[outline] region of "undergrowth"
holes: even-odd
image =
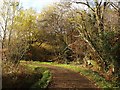
[[[2,79],[2,83],[3,81],[2,86],[3,90],[7,88],[23,89],[24,88],[31,89],[31,87],[34,87],[35,89],[38,88],[46,88],[48,85],[51,79],[51,75],[48,69],[43,67],[33,66],[32,66],[29,64],[19,64],[16,66],[17,65],[9,61],[5,61],[7,62],[3,62],[2,65],[2,74],[3,72]]]

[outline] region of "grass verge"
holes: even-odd
[[[32,84],[31,89],[36,88],[34,89],[47,88],[47,85],[48,87],[50,80],[51,82],[51,75],[49,71],[45,71],[43,74],[43,77],[37,82],[33,85]]]
[[[30,90],[34,89],[47,88],[47,87],[49,84],[51,80],[52,75],[51,74],[49,70],[47,68],[43,67],[39,67],[34,65],[30,65],[28,64],[27,66],[32,69],[34,69],[34,73],[36,73],[36,75],[40,75],[38,74],[41,73],[42,73],[42,78],[38,79],[38,81],[33,84],[30,88]],[[37,77],[37,76],[36,76],[36,77]]]
[[[23,63],[21,63],[17,66],[11,62],[10,62],[6,61],[8,62],[2,63],[3,72],[2,79],[2,88],[3,90],[6,89],[21,89],[21,90],[25,88],[27,89],[31,89],[33,87],[36,89],[42,88],[46,88],[48,85],[51,79],[51,74],[47,68],[35,66],[29,64]]]

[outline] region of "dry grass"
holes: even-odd
[[[29,80],[32,76],[33,78],[33,74],[32,70],[29,69],[22,65],[17,65],[9,61],[6,61],[2,62],[2,74],[3,72],[2,77],[2,81],[3,83],[2,84],[3,88],[21,88],[26,87],[34,83],[32,82],[34,81],[30,82]],[[28,85],[24,84],[28,82]]]
[[[20,74],[27,71],[27,69],[26,69],[22,66],[21,65],[17,65],[9,61],[3,61],[2,64],[2,72],[3,76],[5,76],[9,74]]]

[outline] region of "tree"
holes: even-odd
[[[12,35],[12,39],[10,43],[11,47],[10,48],[9,55],[8,57],[13,60],[16,61],[20,61],[18,60],[24,59],[24,57],[26,53],[29,49],[30,46],[35,39],[36,33],[37,35],[37,30],[38,30],[36,26],[37,25],[36,22],[36,14],[34,10],[30,9],[29,9],[25,11],[21,9],[19,13],[15,16],[14,21],[13,28],[12,26],[13,31]],[[13,49],[14,47],[14,51]]]
[[[4,51],[5,50],[8,48],[11,36],[11,33],[12,29],[8,30],[8,26],[11,24],[13,24],[14,19],[13,21],[15,13],[18,8],[17,8],[19,4],[19,3],[12,0],[2,0],[2,5],[0,11],[0,16],[1,22],[0,20],[0,25],[1,31],[0,29],[1,34],[0,37],[2,45],[2,59],[3,61],[6,57]],[[8,43],[6,43],[6,40],[8,37],[9,39]]]
[[[79,32],[81,37],[83,37],[83,38],[99,57],[102,67],[107,71],[110,65],[112,64],[114,65],[113,70],[114,73],[117,74],[118,74],[119,71],[118,66],[119,60],[118,56],[119,57],[117,53],[119,52],[119,39],[118,35],[119,29],[119,20],[116,19],[116,17],[119,18],[119,7],[115,3],[107,1],[100,0],[95,0],[92,4],[87,0],[83,2],[81,1],[76,2],[74,3],[81,4],[82,4],[88,7],[87,11],[81,12],[79,11],[78,13],[81,15],[82,19],[82,23],[79,24]],[[109,7],[112,6],[118,11],[118,15],[116,12],[113,8]],[[115,21],[113,23],[112,20],[109,18],[111,18]],[[114,17],[112,17],[112,15],[114,12]],[[117,41],[115,41],[116,39],[117,37]],[[114,44],[111,43],[115,42],[114,43]],[[109,25],[108,23],[109,21]],[[116,55],[115,53],[116,51]],[[114,70],[115,68],[115,72]],[[111,12],[113,13],[110,13]]]
[[[69,33],[71,29],[68,29],[69,26],[68,21],[70,20],[67,20],[68,16],[67,18],[69,11],[70,13],[70,3],[66,3],[62,4],[60,3],[59,5],[59,3],[55,5],[50,7],[49,8],[44,10],[40,15],[38,22],[39,22],[40,29],[45,31],[47,35],[50,34],[51,36],[55,36],[54,41],[52,38],[51,40],[49,36],[48,41],[48,42],[52,44],[54,46],[55,44],[58,48],[55,51],[58,56],[60,55],[61,57],[63,50],[69,45],[67,44],[72,43],[68,41],[68,31]]]
[[[19,7],[19,2],[17,2],[13,0],[6,0],[8,1],[3,0],[3,5],[1,9],[1,13],[0,18],[1,16],[1,24],[0,22],[1,30],[1,34],[2,50],[2,60],[12,60],[10,61],[17,63],[15,62],[19,62],[19,60],[23,59],[23,58],[25,54],[29,48],[30,44],[30,42],[34,41],[35,37],[37,33],[36,20],[36,12],[34,10],[30,9],[25,11],[20,8],[22,7]]]

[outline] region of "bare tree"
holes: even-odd
[[[12,26],[11,29],[8,29],[8,26],[13,25],[14,20],[14,16],[16,12],[18,4],[19,3],[13,0],[2,0],[2,5],[0,9],[0,21],[1,19],[0,24],[0,29],[1,35],[0,36],[2,45],[1,50],[2,48],[2,60],[6,59],[5,52],[9,47],[10,43],[11,36],[12,30]],[[6,41],[7,39],[7,43]]]

